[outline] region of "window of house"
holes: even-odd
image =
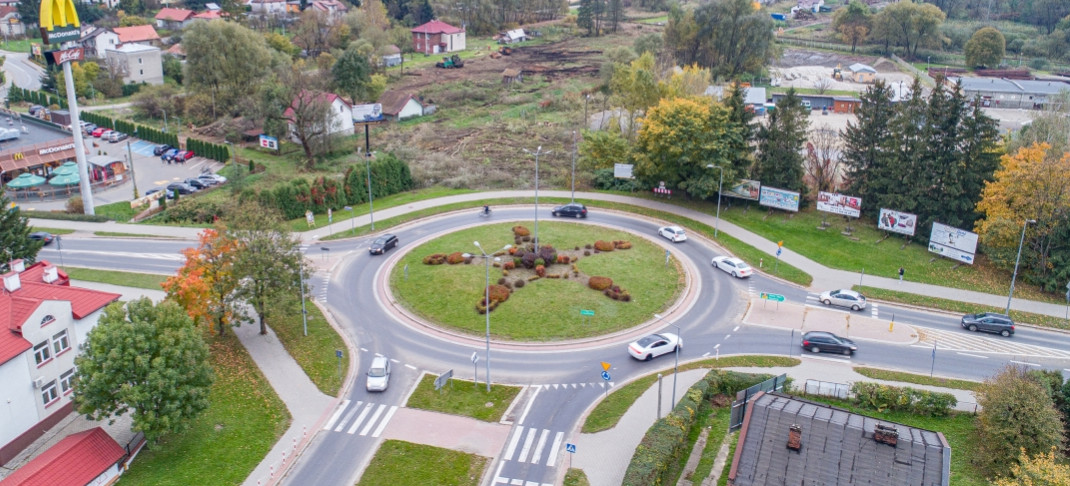
[[[66,329],[52,336],[52,342],[54,354],[58,356],[61,352],[65,351],[70,348],[69,337]]]
[[[58,391],[57,382],[54,380],[47,384],[42,387],[41,391],[41,395],[43,403],[47,405],[59,398]]]
[[[43,327],[48,324],[54,321],[55,321],[55,319],[53,315],[47,315],[42,318],[42,319],[39,326]]]
[[[72,390],[73,378],[75,370],[74,367],[61,375],[59,380],[61,389],[64,394],[68,393]]]
[[[143,64],[142,60],[143,59],[139,57],[138,60],[138,64]]]
[[[51,352],[48,341],[46,341],[34,346],[34,353],[35,361],[37,365],[41,365],[51,359]]]
[[[143,75],[143,70],[139,70],[139,75]]]

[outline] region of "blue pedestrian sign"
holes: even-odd
[[[575,444],[570,443],[566,443],[566,451],[570,453],[575,453],[577,449]]]
[[[776,256],[780,256],[782,252],[782,248],[778,248],[776,254]]]
[[[608,381],[611,379],[610,375],[608,371],[604,371],[600,373],[603,380]]]

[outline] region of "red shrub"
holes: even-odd
[[[632,244],[630,242],[626,241],[614,241],[613,244],[616,249],[624,250],[632,248]]]
[[[600,291],[606,290],[612,286],[612,279],[608,277],[592,276],[589,280],[588,284],[590,288]]]
[[[510,260],[503,263],[502,264],[502,268],[505,270],[511,270],[515,268],[515,264],[514,261]]]
[[[512,230],[515,236],[520,237],[527,236],[531,234],[529,229],[523,226],[513,226]]]
[[[535,270],[536,274],[540,277],[544,277],[546,276],[546,272],[545,267],[544,265],[536,265]]]
[[[423,257],[423,263],[429,265],[440,265],[446,262],[447,255],[443,254],[434,254]]]
[[[614,246],[613,243],[602,240],[599,240],[594,243],[594,249],[604,252],[610,252],[614,250]]]
[[[562,255],[560,253],[557,257],[557,263],[560,264],[566,264],[570,262],[570,258],[566,255]]]
[[[461,263],[465,261],[464,253],[459,252],[455,252],[448,255],[446,259],[447,263],[452,265]]]

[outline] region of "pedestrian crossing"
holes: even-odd
[[[547,467],[554,467],[564,438],[564,432],[532,427],[516,426],[509,440],[506,451],[502,458],[503,461],[515,461],[521,463],[527,463],[535,465],[543,465]]]
[[[352,435],[369,436],[375,438],[379,437],[399,407],[397,405],[389,406],[385,404],[377,404],[370,402],[345,400],[339,407],[324,426],[323,430]]]
[[[180,253],[153,253],[133,252],[111,251],[83,250],[73,250],[65,249],[63,250],[43,250],[43,254],[49,254],[54,251],[61,251],[66,255],[105,255],[111,257],[122,257],[134,259],[142,259],[176,261],[185,262],[185,256]]]
[[[1015,342],[1013,338],[991,337],[985,334],[971,333],[965,330],[942,330],[918,327],[919,341],[915,346],[932,348],[934,344],[937,350],[981,352],[1004,355],[1052,358],[1070,358],[1070,352],[1062,350],[1040,346]]]
[[[579,383],[553,384],[531,385],[533,391],[537,392],[541,391],[589,389],[601,392],[607,388],[613,388],[616,383],[612,381],[604,382],[587,382]]]
[[[837,310],[841,310],[850,312],[850,309],[848,309],[836,306],[824,306],[824,304],[820,302],[819,298],[820,294],[816,293],[809,293],[806,297],[806,305],[819,306]],[[868,302],[867,308],[872,318],[879,318],[879,304],[874,302]]]

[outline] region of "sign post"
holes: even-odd
[[[342,350],[336,350],[336,356],[338,359],[338,374],[341,379],[342,373],[342,360],[343,354]]]
[[[608,383],[611,378],[610,374],[609,374],[608,370],[605,370],[601,372],[601,376],[603,380],[607,382],[605,388],[605,394],[608,398],[608,390],[609,388]]]
[[[777,244],[776,259],[775,264],[774,273],[778,273],[778,270],[779,258],[782,252],[783,242],[784,244],[783,240],[779,240]]]
[[[478,388],[478,365],[479,358],[476,352],[473,352],[471,358],[474,368],[474,377],[473,381],[474,387]]]
[[[779,307],[779,303],[785,301],[785,297],[780,294],[769,293],[765,292],[760,292],[760,298],[764,300],[769,300],[777,302],[777,310]]]
[[[576,445],[571,443],[566,443],[566,451],[570,454],[569,457],[569,468],[571,468],[571,464],[572,454],[576,453],[577,449]]]
[[[585,310],[581,309],[580,312],[582,324],[589,324],[590,320],[596,313],[592,310]]]

